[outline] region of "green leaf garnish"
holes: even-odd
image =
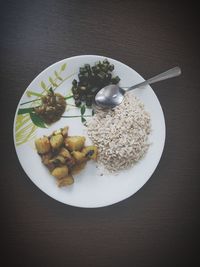
[[[31,108],[27,108],[19,109],[18,111],[18,115],[22,114],[31,113],[34,109],[32,106]]]
[[[30,117],[33,123],[38,127],[43,128],[47,128],[43,120],[35,113],[31,112],[30,115]]]
[[[51,86],[49,89],[49,92],[54,93],[54,92]]]
[[[84,115],[86,108],[84,104],[83,106],[82,104],[81,108],[80,112],[81,110],[81,115]]]
[[[86,122],[86,120],[82,115],[81,120],[82,123]]]
[[[65,99],[66,100],[74,97],[72,96],[74,95],[72,95],[64,97]]]

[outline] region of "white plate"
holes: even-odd
[[[139,190],[150,178],[157,166],[161,157],[163,151],[165,139],[165,122],[162,109],[158,99],[150,86],[145,86],[145,88],[134,90],[135,94],[145,105],[145,109],[149,112],[151,117],[152,131],[149,138],[151,144],[145,157],[130,169],[122,171],[117,175],[101,175],[94,162],[88,162],[86,168],[79,174],[75,176],[75,182],[72,186],[63,188],[58,188],[56,184],[55,178],[51,176],[47,169],[41,162],[41,160],[34,147],[34,138],[52,133],[52,131],[68,125],[70,130],[70,135],[86,135],[88,144],[90,141],[87,136],[87,131],[81,122],[80,118],[62,118],[57,122],[46,128],[39,128],[33,125],[29,115],[17,115],[19,108],[31,107],[32,103],[29,103],[22,106],[21,104],[36,98],[36,96],[27,96],[27,91],[33,91],[41,94],[44,86],[50,87],[52,82],[57,84],[56,92],[66,95],[70,94],[72,80],[77,77],[79,67],[87,63],[92,64],[97,61],[105,59],[105,57],[93,55],[83,55],[69,58],[60,61],[52,65],[39,74],[31,83],[26,90],[21,99],[17,108],[14,121],[14,142],[18,158],[25,172],[37,187],[53,198],[59,201],[73,206],[90,208],[107,206],[123,200],[129,197]],[[115,65],[114,73],[121,78],[120,85],[125,86],[129,86],[145,80],[134,70],[121,62],[108,58],[111,63]],[[80,115],[80,110],[73,107],[66,111],[64,115]],[[87,114],[92,113],[88,109]],[[63,80],[59,79],[58,74]]]

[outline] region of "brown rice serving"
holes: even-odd
[[[142,158],[148,149],[149,145],[148,141],[148,137],[151,128],[150,123],[150,115],[145,111],[143,103],[131,93],[127,93],[122,104],[110,110],[97,110],[94,116],[87,122],[88,134],[92,141],[98,148],[98,163],[108,170],[112,172],[118,171],[127,168],[131,166]]]

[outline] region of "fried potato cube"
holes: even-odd
[[[64,165],[60,167],[57,167],[53,170],[51,174],[57,178],[58,179],[60,179],[68,175],[68,167],[65,165]]]
[[[38,153],[40,154],[44,154],[50,151],[51,148],[50,143],[48,137],[44,136],[44,137],[39,138],[35,140],[35,145]]]
[[[70,153],[66,148],[62,147],[59,153],[59,155],[65,158],[66,159],[71,159],[72,157]]]
[[[56,135],[52,135],[50,139],[50,143],[52,148],[54,149],[58,149],[63,143],[64,139],[62,135],[63,134],[58,134]]]
[[[71,153],[74,158],[76,161],[77,162],[82,162],[87,160],[87,157],[86,159],[85,154],[79,151],[74,151]]]
[[[72,167],[71,172],[73,174],[77,174],[82,170],[84,169],[86,165],[86,161],[82,162],[78,164],[76,164]]]
[[[97,156],[98,150],[96,146],[94,146],[90,145],[92,146],[87,146],[83,148],[81,152],[84,153],[85,157],[89,158],[90,159],[96,160],[97,158]]]
[[[59,153],[59,155],[65,158],[66,162],[68,168],[71,169],[75,164],[76,163],[75,160],[71,154],[66,148],[62,147]]]
[[[66,127],[62,128],[61,132],[63,136],[63,137],[67,137],[68,136],[68,132],[69,128],[67,125]]]
[[[60,187],[72,185],[74,183],[74,179],[72,175],[69,175],[57,181],[58,186]]]
[[[55,130],[52,134],[51,137],[53,135],[57,135],[62,133],[61,130],[62,129],[57,129],[59,130]]]
[[[41,155],[42,163],[47,166],[47,167],[51,172],[55,167],[54,163],[51,162],[52,154],[53,153],[49,152],[45,154],[43,154]]]
[[[58,156],[52,158],[52,159],[49,160],[50,163],[54,163],[56,165],[65,164],[65,162],[66,162],[64,157],[60,155],[56,155]]]
[[[85,137],[81,136],[70,136],[66,138],[65,139],[65,144],[66,148],[70,150],[71,151],[79,151],[83,148],[85,141]]]
[[[72,157],[71,158],[66,160],[67,167],[71,170],[74,166],[76,163],[75,159]]]

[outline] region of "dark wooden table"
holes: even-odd
[[[60,0],[8,1],[1,1],[0,18],[0,27],[1,68],[0,72],[1,90],[1,180],[1,221],[3,234],[1,240],[1,256],[5,261],[5,266],[116,266],[142,266],[194,266],[197,250],[197,240],[199,217],[199,157],[200,153],[199,112],[200,89],[199,84],[200,57],[199,48],[198,8],[194,4],[168,1],[69,1]],[[76,208],[62,204],[52,199],[40,191],[25,174],[20,165],[15,152],[12,134],[14,114],[20,97],[33,78],[49,65],[64,58],[82,54],[98,54],[117,59],[132,67],[146,78],[177,65],[181,66],[183,72],[182,77],[153,85],[153,87],[162,105],[165,115],[167,130],[166,144],[162,158],[158,167],[147,184],[132,197],[115,205],[98,209],[86,209]]]

